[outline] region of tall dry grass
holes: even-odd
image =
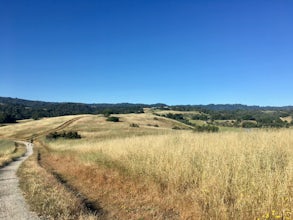
[[[4,166],[11,162],[19,157],[23,156],[26,152],[26,149],[22,144],[16,143],[10,140],[0,140],[0,167]]]
[[[0,157],[5,155],[13,153],[15,150],[15,146],[13,141],[7,140],[0,140]]]
[[[19,185],[23,192],[25,192],[24,195],[31,209],[41,216],[41,219],[49,219],[72,220],[90,220],[99,219],[97,216],[89,212],[84,206],[83,201],[75,196],[72,192],[65,188],[52,174],[41,167],[38,163],[38,153],[34,152],[33,156],[32,156],[21,165],[17,172],[18,177],[20,178]]]
[[[189,217],[186,208],[184,209],[177,204],[189,204],[190,209],[200,208],[202,219],[246,219],[265,218],[270,219],[284,218],[292,219],[293,195],[293,130],[255,130],[239,132],[229,132],[213,134],[203,133],[195,133],[187,131],[174,131],[158,135],[149,135],[137,137],[127,137],[112,139],[100,139],[96,138],[71,141],[60,140],[48,143],[52,150],[60,152],[70,151],[77,154],[84,163],[97,164],[116,169],[130,176],[142,178],[156,182],[166,196],[170,197],[179,210],[183,210],[179,216]]]

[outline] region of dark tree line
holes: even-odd
[[[143,108],[150,107],[149,105],[139,104],[131,104],[127,103],[115,104],[93,104],[71,103],[63,103],[47,102],[29,101],[20,99],[4,98],[0,98],[0,123],[9,123],[16,122],[16,120],[27,119],[32,118],[36,120],[45,117],[54,117],[67,115],[88,114],[105,114],[106,111],[109,114],[118,114],[139,113],[143,113]]]
[[[269,106],[259,106],[255,105],[251,106],[239,104],[211,104],[207,105],[179,105],[169,106],[170,111],[171,110],[186,111],[202,111],[200,110],[207,111],[229,111],[244,110],[248,111],[253,110],[274,111],[280,111],[278,110],[289,111],[293,111],[293,106],[285,106],[281,107]]]
[[[41,101],[32,101],[20,99],[0,97],[0,123],[13,123],[17,120],[32,118],[36,120],[45,117],[52,117],[68,115],[87,114],[104,114],[107,118],[112,114],[143,113],[143,108],[151,108],[167,110],[190,111],[190,114],[168,114],[164,116],[189,125],[194,126],[190,121],[191,119],[196,120],[202,120],[208,122],[208,124],[215,125],[242,127],[287,127],[293,124],[280,119],[290,116],[293,116],[293,106],[277,107],[271,107],[249,106],[236,104],[234,105],[184,105],[170,106],[160,103],[151,105],[141,104],[122,103],[118,104],[94,104],[72,103],[43,102]],[[198,114],[192,113],[193,110],[199,112]]]
[[[6,113],[0,112],[0,123],[14,123],[16,122],[16,118],[11,115]]]

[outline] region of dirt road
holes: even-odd
[[[35,220],[39,219],[36,214],[30,212],[21,192],[18,186],[18,179],[16,175],[16,172],[21,163],[31,155],[33,151],[32,149],[33,145],[29,143],[25,143],[27,148],[27,152],[26,155],[13,162],[4,168],[0,169],[0,219],[15,220]]]

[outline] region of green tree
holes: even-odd
[[[119,118],[118,117],[110,116],[112,117],[108,117],[107,120],[107,121],[114,122],[119,122]]]

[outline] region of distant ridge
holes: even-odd
[[[29,100],[17,98],[5,97],[0,97],[0,104],[8,104],[23,105],[29,107],[43,106],[54,105],[60,105],[69,104],[78,105],[97,106],[110,106],[125,105],[134,106],[132,105],[147,106],[160,107],[167,106],[166,104],[160,103],[152,104],[132,103],[94,103],[88,104],[90,103],[71,102],[51,102],[43,101]]]
[[[169,105],[162,103],[151,104],[135,103],[98,103],[90,104],[86,103],[68,102],[56,102],[36,101],[17,98],[5,97],[0,97],[0,105],[15,105],[36,108],[46,108],[50,106],[71,105],[82,106],[86,106],[90,108],[101,107],[117,107],[122,106],[126,107],[127,106],[132,107],[130,106],[151,107],[158,107],[187,108],[198,108],[212,110],[216,111],[243,110],[293,110],[293,105],[283,106],[260,106],[256,105],[234,104],[219,104],[197,105]]]
[[[260,106],[254,105],[248,106],[250,105],[236,104],[211,104],[207,105],[197,105],[200,107],[205,108],[211,110],[223,111],[228,110],[293,110],[293,106]]]

